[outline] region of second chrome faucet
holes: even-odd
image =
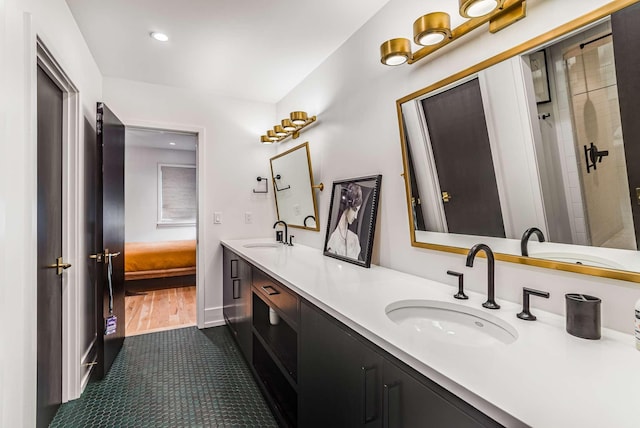
[[[499,309],[500,305],[495,302],[495,261],[493,252],[488,245],[480,243],[473,246],[469,251],[467,255],[466,262],[466,267],[473,267],[474,259],[479,251],[484,251],[487,259],[488,281],[488,293],[487,301],[482,304],[483,307],[490,309]]]

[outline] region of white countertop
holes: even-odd
[[[506,426],[607,428],[638,427],[640,387],[640,351],[636,350],[633,336],[603,328],[601,341],[581,339],[565,333],[565,317],[538,310],[533,296],[531,311],[538,319],[533,322],[520,320],[515,315],[521,311],[521,305],[498,299],[501,309],[489,310],[482,307],[487,295],[465,291],[470,300],[456,300],[452,296],[457,291],[456,287],[373,265],[368,269],[324,256],[320,250],[300,245],[271,248],[244,248],[244,243],[273,242],[265,239],[223,240],[222,244],[240,255],[300,295],[379,346]],[[517,330],[519,338],[513,343],[488,346],[464,346],[432,340],[392,321],[386,315],[385,309],[390,303],[407,299],[425,299],[446,301],[475,308],[506,321]],[[486,269],[486,261],[478,258],[475,269]],[[553,292],[552,286],[544,290]]]

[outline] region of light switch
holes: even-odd
[[[214,212],[214,224],[222,224],[222,213],[220,212]]]
[[[252,224],[252,212],[245,212],[245,224]]]

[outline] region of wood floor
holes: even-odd
[[[139,295],[125,296],[126,315],[125,326],[125,336],[131,336],[191,326],[196,325],[196,286],[183,287],[149,291]]]

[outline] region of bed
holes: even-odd
[[[182,241],[147,242],[131,242],[125,243],[125,284],[127,292],[135,292],[172,287],[187,286],[195,285],[196,265],[196,240],[184,240]]]

